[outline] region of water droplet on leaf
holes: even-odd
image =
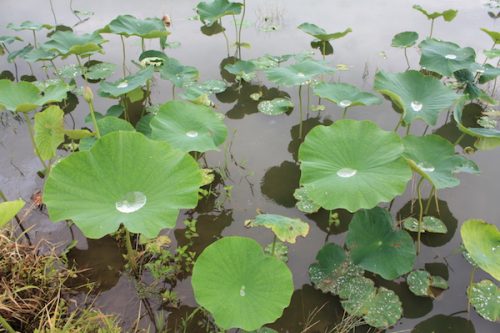
[[[423,106],[423,104],[421,102],[417,101],[412,101],[411,104],[411,108],[416,112],[418,112],[422,110]]]
[[[196,131],[188,131],[187,133],[186,131],[186,136],[191,137],[189,138],[194,138],[198,136],[198,132]]]
[[[447,59],[452,60],[454,60],[458,57],[454,54],[448,54],[444,57]]]
[[[343,168],[339,170],[338,169],[337,174],[338,176],[344,178],[348,178],[353,176],[356,175],[357,171],[357,170],[349,168]]]
[[[341,107],[345,108],[350,106],[352,103],[352,101],[348,100],[343,100],[341,101],[340,101],[338,105]]]
[[[117,210],[123,213],[132,213],[137,211],[141,209],[146,203],[147,199],[145,195],[141,192],[129,192],[124,196],[123,200],[116,202],[115,206]]]

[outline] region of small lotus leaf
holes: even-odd
[[[104,96],[118,97],[126,94],[131,92],[137,88],[144,86],[148,80],[152,78],[154,71],[153,67],[147,67],[143,69],[132,75],[131,75],[112,83],[106,82],[104,81],[100,83],[99,93]]]
[[[54,165],[45,184],[43,197],[52,221],[73,220],[87,238],[99,238],[115,232],[122,223],[129,231],[142,234],[149,238],[156,237],[161,229],[174,227],[180,210],[196,207],[198,199],[198,192],[201,182],[201,173],[195,160],[190,156],[170,147],[167,143],[150,140],[139,133],[118,131],[104,136],[88,151],[73,153]]]
[[[44,160],[48,160],[56,156],[56,151],[60,144],[64,142],[64,113],[58,106],[51,106],[41,112],[35,114],[34,134],[34,138],[40,158]]]
[[[208,246],[199,256],[193,268],[192,285],[196,301],[212,314],[217,325],[223,329],[236,328],[241,328],[247,331],[255,330],[267,323],[273,322],[282,315],[284,308],[289,305],[293,291],[292,275],[285,263],[264,253],[260,245],[252,239],[240,237],[225,237]]]
[[[500,249],[500,232],[496,226],[492,224],[489,224],[482,220],[476,220],[472,219],[464,222],[461,228],[461,234],[464,246],[467,251],[475,263],[482,269],[494,277],[495,279],[500,280],[500,262],[498,252]]]
[[[394,229],[394,224],[391,215],[385,210],[379,207],[376,207],[370,210],[362,210],[357,212],[353,217],[349,225],[349,229],[346,240],[346,244],[350,251],[353,263],[371,272],[381,275],[385,279],[392,280],[412,270],[416,255],[416,251],[412,238],[406,231]]]
[[[15,59],[19,57],[24,59],[25,56],[35,48],[29,44],[24,47],[20,49],[15,51],[11,51],[9,55],[8,53],[7,61],[10,63],[12,63],[16,60]]]
[[[435,125],[438,119],[439,113],[448,108],[458,99],[458,95],[451,89],[445,86],[437,79],[430,76],[426,76],[419,72],[414,70],[401,73],[390,73],[381,71],[376,74],[374,88],[381,93],[389,97],[404,113],[403,119],[406,124],[410,124],[416,119],[421,119],[430,125]]]
[[[53,28],[54,27],[48,24],[42,24],[33,22],[29,20],[27,20],[19,24],[9,23],[6,28],[16,31],[21,31],[25,30],[38,31],[43,29],[47,29],[49,30]]]
[[[321,83],[316,85],[313,90],[316,95],[332,102],[343,108],[354,106],[361,106],[381,104],[382,100],[378,97],[370,93],[364,92],[352,85],[343,83]]]
[[[494,59],[500,57],[500,49],[494,48],[495,49],[485,50],[483,52],[488,59]]]
[[[500,44],[500,32],[489,30],[485,28],[481,28],[481,30],[487,34],[491,38],[495,45],[496,44]]]
[[[266,71],[267,78],[271,81],[279,85],[290,86],[296,86],[309,83],[317,76],[321,74],[327,74],[332,72],[335,70],[324,63],[312,60],[305,60],[286,67],[280,67],[272,68]]]
[[[469,301],[474,307],[479,314],[484,318],[491,321],[496,322],[500,321],[500,288],[495,285],[492,281],[488,280],[483,280],[480,282],[474,283],[469,287],[468,292]]]
[[[176,148],[186,152],[192,151],[205,152],[211,150],[218,150],[218,147],[225,141],[227,134],[227,129],[221,116],[214,112],[212,108],[184,101],[170,101],[160,107],[158,114],[151,120],[150,124],[152,131],[152,138],[165,141],[169,143]]]
[[[113,33],[127,37],[134,36],[140,37],[145,39],[164,38],[170,34],[166,29],[165,25],[161,19],[155,18],[139,19],[131,15],[120,15],[114,19],[105,27],[98,32],[104,33]]]
[[[253,227],[262,226],[272,230],[278,239],[283,242],[287,242],[293,244],[295,243],[298,236],[306,237],[309,232],[309,225],[301,220],[299,219],[295,219],[273,214],[258,214],[255,219],[245,221],[245,227]]]
[[[344,208],[352,212],[362,208],[371,208],[382,202],[387,202],[391,200],[397,195],[403,193],[411,176],[411,171],[402,157],[403,147],[399,136],[392,132],[384,131],[371,121],[340,120],[329,126],[317,126],[309,132],[299,150],[299,159],[301,163],[301,176],[300,183],[307,191],[309,198],[315,203],[326,209]]]
[[[33,63],[39,61],[48,61],[52,60],[57,57],[58,53],[56,51],[44,49],[45,48],[35,48],[29,52],[25,53],[27,54],[22,55],[22,58],[28,62]]]
[[[429,272],[422,270],[418,270],[412,272],[408,275],[407,280],[408,285],[411,292],[418,296],[425,296],[434,297],[431,287],[442,289],[447,289],[448,287],[447,281],[438,276],[432,276]]]
[[[232,64],[228,64],[224,66],[224,69],[235,76],[238,81],[245,80],[243,81],[249,82],[256,77],[257,66],[253,63],[255,62],[249,61],[240,60]]]
[[[111,76],[114,72],[116,68],[116,65],[111,63],[106,63],[102,62],[104,63],[98,63],[93,65],[89,67],[85,73],[85,75],[86,79],[91,80],[102,80],[107,78]]]
[[[426,39],[419,44],[422,53],[420,61],[420,65],[426,69],[440,74],[444,76],[452,76],[454,72],[463,69],[468,69],[474,64],[476,55],[474,49],[469,47],[463,48],[456,44],[451,42],[441,41],[434,39]]]
[[[446,234],[447,232],[447,228],[445,224],[439,219],[435,217],[431,216],[425,216],[422,220],[420,228],[420,232],[423,233],[427,232],[431,233],[435,233]],[[418,232],[418,226],[419,224],[417,219],[412,217],[408,217],[403,222],[403,227],[407,230],[413,232]]]
[[[323,42],[325,42],[341,38],[345,36],[349,33],[352,32],[352,28],[347,28],[345,31],[341,32],[332,33],[328,33],[322,28],[314,24],[310,23],[303,23],[297,27],[299,29],[306,33]]]
[[[171,81],[175,86],[179,87],[183,87],[188,86],[197,81],[199,77],[199,71],[195,67],[182,65],[179,61],[173,58],[168,58],[164,63],[160,70],[160,74],[162,78]]]
[[[57,31],[52,34],[47,42],[40,47],[48,52],[52,51],[56,52],[64,58],[68,57],[70,55],[86,56],[95,52],[102,52],[101,44],[107,42],[96,32],[89,34],[78,35],[71,31]]]
[[[391,45],[392,47],[403,48],[407,48],[411,47],[415,45],[419,37],[418,33],[413,31],[405,31],[407,32],[402,32],[397,34],[393,37]]]
[[[196,101],[204,96],[208,98],[209,95],[220,93],[224,92],[227,88],[227,84],[223,81],[215,80],[210,80],[200,83],[194,83],[185,87],[186,89],[181,97],[191,101]]]
[[[496,79],[500,74],[500,68],[491,66],[493,65],[487,64],[486,64],[483,66],[483,70],[480,77],[479,78],[479,84],[483,84],[492,80]]]
[[[196,8],[201,21],[207,26],[211,26],[224,16],[229,15],[240,15],[243,5],[242,3],[235,2],[231,2],[227,0],[213,0],[209,2],[200,2]]]
[[[22,112],[28,112],[33,110],[42,105],[63,100],[66,96],[68,88],[65,84],[57,83],[48,86],[43,92],[33,84],[28,82],[20,82],[16,83],[9,80],[0,80],[0,110],[3,108],[11,111]]]
[[[444,20],[448,22],[452,21],[456,16],[459,12],[457,10],[449,9],[442,12],[434,12],[430,13],[422,7],[419,5],[414,5],[413,8],[418,11],[425,15],[428,19],[433,20],[442,16]]]
[[[293,109],[294,105],[292,101],[288,98],[276,98],[272,100],[261,101],[258,105],[258,111],[267,115],[275,116],[276,115],[280,115],[289,111]]]
[[[293,195],[296,200],[297,200],[296,207],[301,211],[309,214],[317,212],[321,207],[317,204],[312,201],[309,197],[307,189],[303,187],[296,189]]]
[[[22,199],[12,201],[8,201],[0,203],[0,228],[4,226],[18,214],[20,210],[24,207],[25,203]]]
[[[127,121],[116,117],[110,116],[106,116],[96,120],[99,128],[100,134],[103,136],[113,132],[122,131],[131,131],[131,132],[135,131],[134,127]],[[86,137],[81,139],[79,145],[79,150],[81,151],[90,150],[97,140],[93,135],[92,137]]]

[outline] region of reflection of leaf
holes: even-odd
[[[309,232],[309,225],[301,220],[297,219],[290,218],[279,215],[269,214],[259,214],[254,219],[248,220],[244,223],[246,227],[253,227],[262,226],[272,230],[278,239],[283,242],[287,242],[293,244],[295,243],[298,236],[306,237]]]
[[[473,283],[468,290],[468,294],[469,300],[479,314],[484,318],[491,321],[496,322],[500,320],[500,289],[494,283],[489,280],[484,280],[477,283]]]
[[[461,317],[453,315],[451,316],[440,315],[436,315],[432,317],[423,321],[416,325],[412,332],[413,333],[427,333],[431,332],[448,333],[476,333],[472,322],[471,321]]]

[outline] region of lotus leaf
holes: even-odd
[[[4,226],[18,214],[20,210],[24,207],[25,203],[22,199],[12,201],[8,201],[0,203],[0,228]]]
[[[97,120],[97,125],[99,129],[101,135],[103,136],[110,133],[120,131],[131,131],[131,132],[135,131],[134,127],[127,121],[116,117],[110,116],[105,116]],[[85,137],[80,140],[79,147],[80,151],[90,150],[97,140],[95,137]]]
[[[412,70],[401,73],[390,73],[381,71],[376,74],[375,78],[374,89],[387,96],[403,111],[403,119],[406,124],[410,124],[416,119],[421,119],[430,125],[435,125],[440,112],[450,107],[458,99],[458,95],[451,89],[445,86],[437,79]]]
[[[328,100],[338,105],[339,107],[346,108],[353,106],[359,106],[381,104],[382,100],[378,97],[370,93],[364,92],[352,85],[343,83],[321,83],[312,88],[315,94],[320,97]]]
[[[58,106],[51,106],[41,112],[35,114],[34,134],[34,138],[40,158],[44,160],[48,160],[56,156],[56,151],[60,144],[64,142],[64,137],[65,133],[64,128],[64,113]]]
[[[293,195],[296,200],[297,200],[296,207],[301,211],[309,214],[317,212],[320,208],[320,205],[317,204],[312,201],[309,197],[308,192],[305,188],[301,187],[301,188],[296,189]]]
[[[482,220],[476,220],[472,219],[464,222],[461,228],[461,234],[464,246],[472,259],[479,267],[494,277],[495,279],[500,280],[500,260],[498,260],[498,252],[500,248],[500,232],[495,225],[489,224]]]
[[[299,219],[295,219],[273,214],[259,214],[253,219],[245,221],[245,227],[255,227],[262,226],[272,230],[278,239],[283,242],[287,242],[293,244],[295,243],[298,236],[306,237],[309,232],[309,225],[301,220]]]
[[[267,78],[271,81],[279,85],[290,86],[296,86],[309,83],[317,76],[321,74],[327,74],[333,72],[333,68],[327,66],[325,63],[312,60],[305,60],[286,67],[280,67],[272,68],[266,71]]]
[[[271,255],[284,262],[288,262],[288,248],[286,244],[280,241],[276,241],[264,247],[264,252],[269,255]]]
[[[486,319],[497,323],[500,319],[500,289],[492,281],[488,280],[483,280],[480,282],[474,283],[469,287],[468,292],[469,301],[474,307],[479,314]]]
[[[448,22],[452,21],[456,16],[459,12],[457,10],[449,9],[442,12],[434,12],[430,13],[422,7],[419,5],[414,5],[413,8],[418,11],[425,15],[428,19],[433,20],[442,16],[444,20]]]
[[[476,55],[474,49],[469,47],[463,48],[456,44],[451,42],[441,41],[434,39],[426,39],[419,44],[422,53],[420,61],[420,65],[426,69],[440,74],[444,76],[452,76],[454,72],[463,69],[469,69],[475,62],[475,57]]]
[[[19,24],[9,23],[6,28],[16,31],[21,31],[25,30],[38,31],[43,29],[47,29],[49,30],[53,28],[54,27],[48,24],[43,24],[37,23],[27,20]]]
[[[280,115],[289,111],[293,109],[294,105],[292,101],[288,98],[274,98],[276,99],[263,101],[258,104],[258,111],[267,115]]]
[[[347,28],[345,31],[341,32],[332,33],[328,33],[322,28],[314,24],[310,23],[303,23],[297,27],[299,29],[306,33],[323,42],[328,42],[328,41],[337,39],[341,38],[345,36],[349,33],[352,32],[352,28]]]
[[[496,79],[500,74],[500,68],[491,66],[493,65],[487,64],[486,64],[483,66],[483,70],[480,77],[479,78],[479,84],[483,84],[492,80]]]
[[[425,216],[422,220],[420,228],[420,232],[423,233],[427,232],[431,233],[435,233],[446,234],[448,230],[445,224],[439,219],[435,217],[431,216]],[[419,221],[416,218],[410,217],[403,220],[403,227],[407,230],[413,232],[418,232]]]
[[[227,134],[227,129],[221,116],[214,112],[212,108],[183,101],[170,101],[160,107],[158,114],[151,120],[150,124],[152,131],[152,138],[165,141],[169,143],[173,146],[185,152],[193,151],[204,152],[211,150],[218,150],[218,147],[225,141]]]
[[[378,207],[368,210],[362,210],[357,212],[353,217],[349,225],[349,229],[346,240],[346,244],[350,251],[353,263],[371,272],[379,274],[385,279],[392,280],[410,271],[413,267],[416,256],[415,246],[411,237],[406,231],[395,229],[393,220],[388,211]]]
[[[256,74],[257,66],[251,61],[245,61],[241,60],[231,64],[224,65],[224,69],[235,76],[238,81],[245,80],[243,81],[249,82],[255,78]]]
[[[201,182],[201,173],[196,162],[192,157],[170,147],[167,143],[150,140],[139,133],[117,131],[104,136],[88,151],[73,153],[54,165],[46,181],[43,196],[51,221],[73,220],[87,238],[99,238],[117,231],[122,223],[130,232],[139,233],[149,238],[156,237],[162,228],[174,228],[180,209],[194,208],[198,200],[198,192]]]
[[[56,83],[52,85],[48,85],[47,88],[42,91],[33,84],[28,82],[23,82],[23,81],[16,83],[9,80],[0,80],[0,110],[3,108],[11,111],[22,112],[29,112],[45,104],[62,101],[66,97],[68,86],[60,83]]]
[[[415,45],[419,37],[418,33],[413,31],[408,31],[406,32],[402,32],[397,34],[393,37],[391,45],[392,47],[403,48],[407,48],[411,47]]]
[[[500,49],[494,48],[489,50],[484,50],[483,52],[488,59],[494,59],[500,57]]]
[[[134,36],[140,37],[145,39],[164,38],[168,36],[169,34],[162,20],[157,18],[139,19],[131,15],[120,15],[114,19],[105,27],[98,32],[103,33],[113,33],[127,37]]]
[[[85,73],[85,76],[87,80],[102,80],[107,78],[111,76],[114,72],[116,68],[116,65],[111,63],[97,63],[88,67]]]
[[[192,277],[192,285],[196,301],[213,315],[217,325],[223,329],[240,328],[249,331],[258,329],[264,324],[272,322],[281,316],[285,307],[289,305],[293,291],[292,275],[285,263],[264,253],[260,245],[252,239],[240,237],[225,237],[208,246],[200,255],[194,265]]]
[[[48,61],[52,60],[57,57],[58,53],[55,51],[51,50],[47,50],[43,48],[35,48],[29,52],[25,53],[27,54],[22,55],[22,58],[28,62],[33,63],[39,61]]]
[[[131,92],[136,89],[146,85],[146,82],[152,78],[154,71],[153,67],[147,67],[143,69],[132,75],[131,75],[112,83],[102,81],[100,84],[99,93],[104,96],[108,96],[117,97],[124,95]]]
[[[481,28],[481,30],[487,34],[492,40],[494,44],[500,44],[500,32],[494,31],[489,30],[485,28]]]
[[[418,270],[412,272],[408,275],[407,280],[408,285],[411,292],[418,296],[425,296],[434,297],[431,287],[442,289],[447,289],[448,287],[447,281],[441,277],[437,276],[432,276],[429,272],[422,270]]]
[[[101,45],[106,42],[97,32],[90,34],[77,35],[71,31],[55,31],[50,37],[48,41],[40,47],[48,52],[55,51],[64,58],[65,58],[72,54],[80,56],[85,56],[97,52],[103,52]]]
[[[315,203],[326,209],[344,208],[352,212],[362,208],[371,208],[382,202],[388,202],[398,195],[404,192],[407,183],[411,177],[411,170],[402,158],[403,146],[398,135],[392,132],[384,131],[371,121],[340,120],[329,126],[317,126],[309,132],[299,150],[299,159],[301,163],[301,184],[306,190],[310,199]]]
[[[197,81],[199,77],[199,71],[195,67],[182,65],[178,60],[172,58],[168,58],[164,63],[160,70],[160,74],[162,78],[171,81],[174,85],[178,87],[182,87],[187,86]]]
[[[194,101],[198,100],[204,96],[208,98],[209,95],[220,93],[224,92],[227,88],[227,84],[225,82],[217,80],[210,80],[200,83],[194,83],[185,87],[186,89],[182,97],[189,100]]]
[[[227,0],[214,0],[210,2],[200,2],[196,8],[201,21],[207,26],[211,26],[224,16],[229,15],[238,15],[242,12],[243,4],[236,2],[231,2]]]
[[[7,61],[10,63],[12,63],[16,60],[15,59],[19,57],[24,59],[25,56],[35,48],[29,44],[24,47],[20,49],[15,51],[11,51],[9,55],[8,53]]]

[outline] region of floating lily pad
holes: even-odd
[[[379,104],[383,103],[381,99],[373,94],[362,91],[355,86],[343,83],[320,83],[313,88],[314,94],[320,97],[328,100],[336,104],[342,108],[347,108],[353,106],[362,106]]]
[[[416,136],[409,135],[403,138],[403,142],[405,149],[404,156],[413,169],[431,182],[436,189],[450,188],[459,185],[460,180],[453,175],[460,171],[472,173],[478,173],[479,169],[474,162],[460,155],[456,154],[454,146],[448,141],[440,136],[434,135]]]
[[[223,329],[240,328],[248,331],[255,330],[267,323],[273,322],[282,315],[284,308],[289,305],[293,291],[292,275],[285,263],[273,257],[265,255],[260,245],[252,239],[240,237],[225,237],[208,246],[198,258],[193,268],[192,285],[196,301],[212,314],[217,325]]]
[[[207,26],[211,26],[224,16],[229,15],[239,15],[242,10],[244,4],[236,2],[231,2],[227,0],[214,0],[210,2],[201,2],[197,5],[196,9],[201,21]]]
[[[257,66],[251,61],[246,61],[240,60],[232,64],[228,64],[224,66],[224,69],[235,76],[238,81],[245,80],[243,81],[249,82],[256,77]]]
[[[271,214],[259,214],[254,219],[248,220],[244,223],[246,227],[253,227],[262,226],[272,230],[278,239],[283,242],[287,242],[293,244],[296,242],[296,238],[300,236],[306,237],[309,232],[309,225],[301,220],[299,219],[290,218],[279,215]]]
[[[276,99],[265,101],[261,101],[258,105],[258,111],[267,115],[273,115],[271,116],[279,115],[283,114],[293,109],[294,105],[292,101],[288,98],[274,98]]]
[[[464,246],[473,261],[482,269],[494,277],[495,279],[500,280],[500,262],[498,259],[498,252],[500,249],[500,232],[495,225],[489,224],[482,220],[476,220],[472,219],[464,222],[461,228],[461,234]]]
[[[0,80],[0,110],[3,108],[11,111],[22,112],[28,112],[49,103],[62,101],[66,96],[68,89],[67,85],[58,83],[48,86],[43,92],[32,83],[22,81],[17,83],[9,80]]]
[[[102,52],[102,48],[101,45],[106,42],[97,32],[90,34],[78,35],[71,31],[55,31],[50,37],[47,42],[40,47],[50,52],[51,51],[55,51],[64,58],[74,54],[82,57],[97,52]]]
[[[160,70],[160,74],[162,78],[171,81],[174,85],[178,87],[182,87],[187,86],[197,81],[199,77],[199,71],[195,67],[182,65],[179,61],[173,58],[168,58],[164,63]]]
[[[426,39],[419,44],[421,51],[420,65],[426,69],[440,74],[444,76],[452,76],[454,72],[463,69],[468,69],[474,64],[476,55],[474,49],[469,47],[463,48],[456,44],[451,42],[441,41],[434,39]]]
[[[362,208],[371,208],[382,202],[387,202],[405,191],[407,182],[411,179],[411,171],[402,157],[403,147],[399,136],[394,133],[382,130],[376,124],[369,121],[340,120],[329,126],[317,126],[309,132],[299,150],[299,159],[301,163],[301,184],[307,191],[309,198],[315,203],[326,209],[344,208],[352,212]]]
[[[441,277],[437,276],[432,276],[429,272],[422,270],[418,270],[410,273],[406,280],[408,284],[409,288],[411,292],[418,296],[430,297],[434,297],[431,287],[442,289],[448,289],[448,282]]]
[[[405,31],[407,32],[402,32],[397,34],[393,37],[391,45],[392,47],[403,48],[407,48],[411,47],[415,45],[419,37],[418,33],[413,31]]]
[[[147,67],[134,74],[126,77],[117,81],[112,83],[104,81],[100,83],[99,93],[105,96],[118,97],[126,94],[131,92],[137,88],[144,86],[148,80],[152,78],[154,71],[153,67]]]
[[[489,30],[485,28],[481,28],[481,30],[487,34],[495,44],[500,44],[500,32]]]
[[[10,221],[18,214],[20,210],[24,207],[25,203],[22,199],[12,201],[8,201],[0,203],[0,228],[7,224]]]
[[[33,22],[33,21],[28,20],[26,21],[21,22],[23,23],[17,24],[11,23],[7,24],[7,28],[16,31],[30,30],[31,31],[38,31],[43,29],[47,29],[49,30],[53,28],[54,27],[48,24],[42,24]]]
[[[223,81],[217,80],[210,80],[200,83],[194,83],[185,87],[186,89],[182,95],[182,97],[191,101],[196,101],[205,96],[207,99],[209,95],[216,94],[224,92],[227,88],[227,84]]]
[[[272,68],[266,71],[267,78],[272,82],[279,85],[290,86],[296,86],[310,83],[317,75],[326,74],[334,72],[334,69],[326,65],[325,63],[311,60],[304,60],[304,61],[285,67],[280,67]]]
[[[448,230],[445,224],[439,219],[435,217],[431,216],[424,216],[420,228],[420,232],[423,233],[427,232],[429,233],[433,233],[446,234]],[[403,227],[407,230],[413,232],[418,232],[419,226],[418,228],[419,223],[417,218],[410,217],[403,220]]]
[[[120,15],[114,19],[105,27],[98,32],[104,33],[113,33],[127,37],[134,36],[140,37],[145,39],[149,39],[167,37],[169,34],[162,20],[158,18],[139,19],[131,15]]]
[[[34,135],[35,143],[40,157],[44,160],[48,160],[56,156],[56,151],[60,144],[64,142],[65,131],[64,130],[64,113],[58,106],[52,106],[39,113],[35,114]]]
[[[225,141],[227,134],[227,129],[221,116],[214,112],[212,108],[184,101],[170,101],[160,107],[158,114],[151,120],[152,138],[166,141],[176,148],[186,152],[192,151],[205,152],[211,150],[218,150],[218,147]]]
[[[106,63],[102,62],[104,63],[97,63],[88,67],[85,73],[85,76],[87,80],[102,80],[107,78],[111,76],[114,72],[116,68],[116,65],[111,63]]]
[[[352,28],[347,28],[346,30],[342,32],[328,33],[322,28],[314,24],[310,23],[303,23],[297,27],[299,29],[308,34],[321,41],[325,42],[341,38],[345,36],[349,33],[352,32]]]
[[[349,225],[349,229],[346,240],[346,244],[350,251],[353,263],[371,272],[379,274],[385,279],[392,280],[412,270],[416,255],[416,251],[412,238],[406,231],[395,229],[393,220],[388,211],[378,207],[368,210],[362,210],[357,212],[353,217]]]
[[[192,157],[172,148],[168,144],[148,139],[139,133],[118,131],[104,136],[88,151],[75,152],[54,165],[45,184],[43,197],[52,221],[72,220],[88,238],[100,238],[117,230],[122,223],[129,231],[142,234],[150,238],[156,237],[162,228],[174,228],[180,209],[194,208],[198,200],[198,192],[201,182],[201,173],[197,164]]]
[[[452,106],[453,102],[457,100],[458,96],[452,89],[445,86],[437,79],[430,76],[426,76],[419,72],[414,70],[401,73],[390,73],[381,71],[376,74],[375,78],[374,89],[387,96],[403,111],[404,115],[403,119],[406,124],[410,124],[416,119],[421,119],[430,125],[435,125],[440,112]]]
[[[468,294],[469,300],[479,314],[484,318],[491,321],[496,322],[500,321],[500,289],[492,281],[488,280],[484,280],[477,283],[473,283],[468,290]]]
[[[425,15],[428,19],[433,20],[437,18],[442,17],[446,22],[450,22],[451,21],[455,18],[458,13],[458,11],[453,9],[449,9],[442,12],[429,12],[419,5],[414,5],[413,8],[418,11]]]
[[[293,195],[296,200],[297,200],[296,207],[301,211],[309,214],[317,212],[321,207],[317,204],[312,201],[309,197],[308,192],[305,188],[301,187],[301,188],[296,189]]]

